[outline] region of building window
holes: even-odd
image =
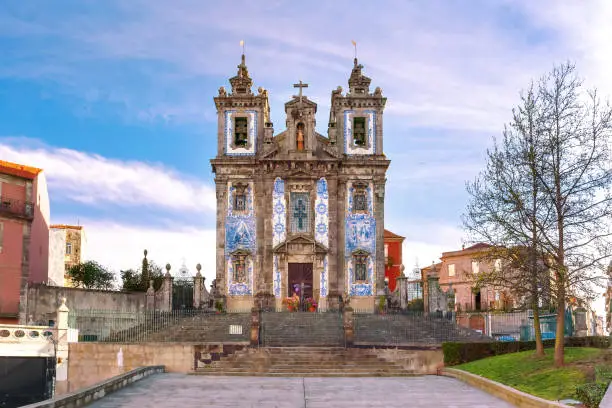
[[[248,121],[246,117],[235,117],[235,124],[234,145],[243,147],[246,146],[248,141]]]
[[[368,210],[367,187],[367,185],[363,183],[356,183],[353,187],[353,212],[357,212],[366,213]]]
[[[367,201],[366,197],[365,192],[356,192],[354,196],[354,210],[357,212],[362,212],[367,211]]]
[[[243,193],[236,193],[235,195],[234,206],[234,210],[237,211],[245,211],[246,207],[246,195]]]
[[[355,274],[355,281],[359,282],[360,281],[367,281],[367,258],[368,258],[366,254],[355,254],[353,258]]]
[[[389,244],[384,244],[384,254],[385,258],[388,258]]]
[[[66,242],[66,255],[71,255],[72,253],[72,243],[68,242],[67,244]]]
[[[454,277],[455,275],[455,265],[453,264],[449,264],[448,267],[448,276],[450,277]]]
[[[366,143],[366,117],[353,117],[353,140],[355,145],[365,147]]]
[[[247,279],[246,264],[246,254],[242,253],[233,255],[232,261],[233,265],[233,283],[246,283]]]
[[[232,208],[234,212],[243,212],[247,210],[247,202],[248,184],[237,183],[233,185],[233,200],[232,204],[233,208]]]
[[[501,259],[496,259],[494,263],[494,267],[497,272],[501,271],[502,263]]]
[[[472,261],[472,273],[475,275],[479,273],[479,262],[477,261]]]
[[[291,211],[290,215],[291,219],[291,231],[294,233],[307,233],[310,229],[310,201],[308,193],[294,193],[292,192],[290,196],[291,200]]]

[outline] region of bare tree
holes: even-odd
[[[536,304],[540,274],[538,258],[553,271],[552,283],[557,315],[556,338],[554,359],[556,367],[564,364],[565,311],[567,298],[573,296],[589,301],[595,294],[595,286],[604,284],[606,260],[612,255],[612,193],[612,158],[610,154],[612,139],[612,110],[608,104],[601,101],[596,91],[582,92],[582,82],[576,77],[574,64],[566,63],[553,69],[523,96],[520,107],[514,111],[513,121],[504,133],[503,144],[497,144],[488,155],[487,168],[468,189],[471,199],[464,221],[467,228],[474,236],[505,248],[520,247],[529,249],[529,262],[518,263],[531,279],[532,305]]]
[[[612,140],[612,110],[609,104],[601,101],[596,91],[582,92],[582,83],[578,78],[573,64],[567,63],[554,68],[551,73],[540,82],[539,93],[542,103],[542,138],[539,144],[543,153],[543,159],[538,170],[538,177],[546,200],[550,205],[550,212],[545,216],[553,219],[554,223],[542,222],[539,226],[542,238],[540,242],[541,249],[551,260],[555,275],[554,279],[557,314],[556,338],[554,362],[557,367],[564,364],[564,334],[566,298],[571,295],[587,299],[594,295],[594,285],[603,285],[606,261],[612,254],[610,221],[612,216],[612,158],[609,153]]]
[[[514,297],[525,297],[533,311],[537,355],[544,355],[539,316],[539,305],[542,289],[547,286],[540,249],[541,225],[549,222],[550,204],[545,201],[538,173],[543,154],[541,147],[542,103],[537,88],[532,84],[528,90],[521,94],[521,102],[513,111],[512,121],[505,128],[501,142],[495,141],[493,149],[487,151],[487,163],[485,169],[473,183],[468,183],[467,188],[470,200],[462,222],[474,241],[485,241],[493,246],[481,254],[479,258],[498,264],[487,273],[479,274],[478,284],[490,284],[511,289]]]

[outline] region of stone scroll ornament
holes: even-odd
[[[328,201],[328,186],[325,178],[321,178],[317,183],[317,193],[315,203],[315,241],[321,244],[327,248],[329,245],[329,236],[328,232],[329,228]]]
[[[286,240],[286,204],[284,182],[281,178],[276,178],[274,182],[272,200],[273,212],[272,210],[273,240],[273,247],[275,247]]]

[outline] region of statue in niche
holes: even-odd
[[[296,140],[297,150],[299,151],[303,151],[304,149],[304,127],[303,123],[299,123],[297,126],[297,133]]]

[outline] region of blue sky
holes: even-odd
[[[318,131],[325,134],[331,90],[346,84],[352,66],[353,50],[351,40],[357,41],[359,58],[374,86],[380,86],[388,100],[385,116],[385,152],[392,161],[387,182],[386,227],[406,237],[404,264],[410,270],[417,261],[426,266],[443,252],[461,246],[460,216],[466,204],[465,181],[475,178],[493,136],[499,135],[518,99],[519,91],[558,62],[573,59],[586,82],[610,94],[612,61],[608,48],[612,5],[603,1],[385,1],[239,2],[163,1],[6,1],[0,12],[0,158],[43,167],[48,178],[53,223],[80,223],[88,229],[90,256],[115,269],[137,266],[145,246],[155,261],[179,266],[183,257],[190,269],[200,261],[209,280],[214,275],[214,192],[209,160],[215,153],[216,114],[212,98],[235,72],[240,56],[239,40],[246,41],[247,64],[255,85],[269,90],[275,133],[283,131],[284,122],[283,104],[296,92],[291,85],[301,79],[309,84],[306,94],[318,104]]]

